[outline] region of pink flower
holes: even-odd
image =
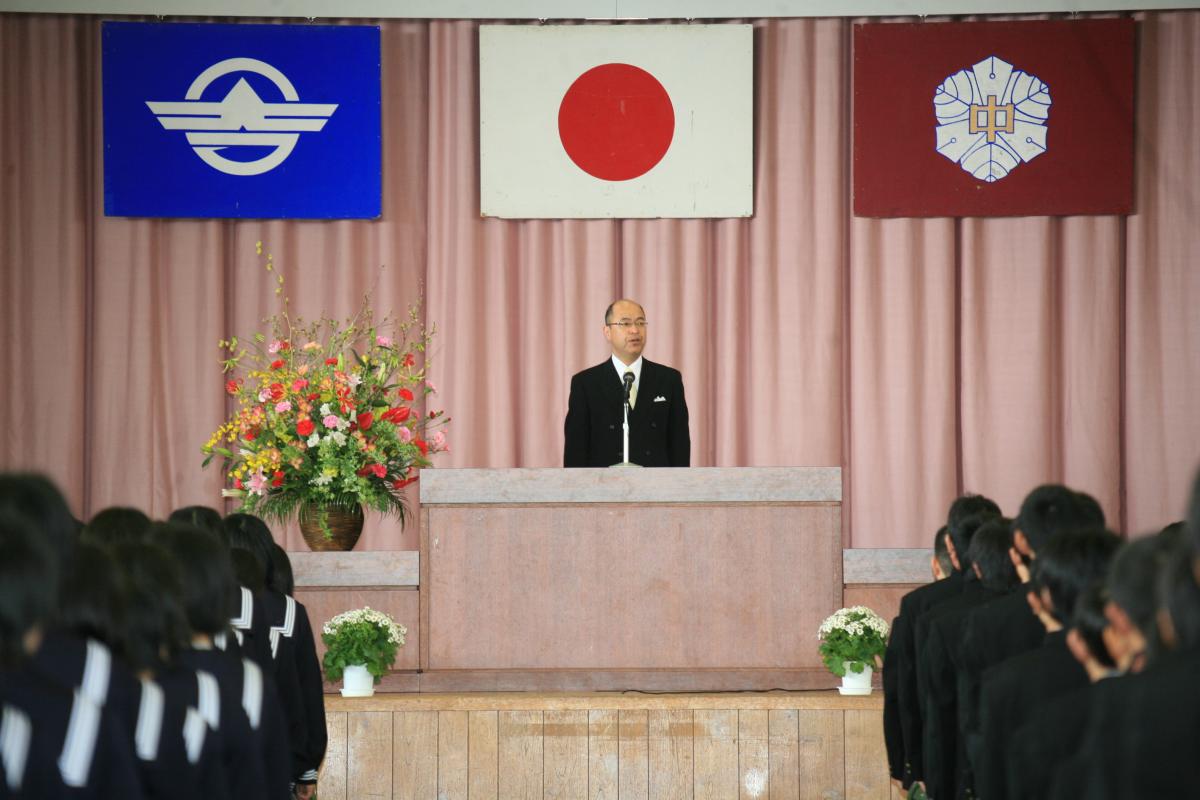
[[[292,409],[292,404],[288,401],[282,401],[277,403],[274,410],[278,413],[286,413]]]
[[[264,389],[259,392],[258,397],[259,402],[266,402],[270,397],[270,392],[266,389]]]
[[[323,425],[328,429],[333,429],[338,427],[339,420],[336,415],[330,414],[323,418]]]
[[[438,431],[433,434],[430,440],[433,449],[437,451],[449,451],[444,431]]]
[[[392,344],[392,340],[388,337],[384,336],[376,336],[376,344],[384,347],[388,347]]]
[[[268,352],[272,354],[278,353],[282,346],[282,342],[276,340],[271,342],[268,348]]]
[[[411,431],[407,427],[401,426],[397,428],[397,438],[403,443],[407,443],[411,441],[412,437]]]
[[[268,479],[264,474],[261,466],[255,473],[251,475],[249,485],[249,492],[260,496],[265,494],[266,488],[268,483]]]
[[[427,389],[431,392],[436,393],[437,389],[435,385],[432,381],[427,380],[425,381]]]

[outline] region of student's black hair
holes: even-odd
[[[182,605],[193,633],[213,636],[226,630],[233,615],[237,610],[238,587],[235,581],[229,552],[217,536],[197,527],[181,523],[168,523],[155,526],[154,533],[172,555],[180,570]]]
[[[25,473],[0,474],[0,512],[15,514],[25,518],[36,533],[45,540],[59,564],[60,568],[70,561],[78,538],[79,524],[70,511],[60,491],[46,477]]]
[[[126,605],[126,592],[121,571],[106,547],[94,542],[82,541],[77,544],[73,559],[63,575],[54,627],[80,637],[96,639],[106,644],[118,654],[124,651],[124,629]]]
[[[1088,495],[1076,492],[1062,485],[1048,484],[1037,487],[1027,495],[1015,520],[1014,527],[1023,534],[1036,555],[1040,557],[1042,548],[1056,535],[1070,531],[1102,529],[1105,525],[1103,511],[1097,502]]]
[[[45,624],[53,611],[56,600],[59,576],[59,566],[54,553],[27,518],[16,514],[0,512],[0,670],[7,670],[18,666],[25,658],[24,637],[33,627]]]
[[[1200,559],[1200,471],[1198,469],[1193,485],[1189,507],[1187,525],[1194,556]]]
[[[1108,598],[1107,591],[1103,583],[1095,583],[1084,590],[1077,600],[1071,623],[1072,627],[1084,641],[1093,657],[1102,665],[1109,668],[1115,667],[1115,662],[1104,642],[1103,633],[1109,623],[1104,613]]]
[[[1047,589],[1053,606],[1049,613],[1060,623],[1067,624],[1071,620],[1078,597],[1090,586],[1103,580],[1113,557],[1121,545],[1121,539],[1116,534],[1100,529],[1060,532],[1046,542],[1033,564],[1033,576],[1037,586]]]
[[[951,575],[954,571],[953,565],[950,559],[946,539],[948,528],[943,525],[935,535],[933,550],[933,554],[938,563],[941,568],[943,575]]]
[[[1000,518],[997,514],[987,510],[955,520],[952,524],[948,525],[950,539],[954,546],[957,559],[962,571],[966,571],[970,569],[972,563],[970,555],[970,544],[977,530],[987,521]]]
[[[1189,541],[1183,546],[1173,546],[1167,551],[1157,579],[1157,594],[1160,606],[1170,618],[1176,639],[1175,649],[1187,651],[1200,648],[1200,591],[1192,565],[1192,553]]]
[[[1155,617],[1158,606],[1155,585],[1158,572],[1168,550],[1173,535],[1169,533],[1142,537],[1129,542],[1114,556],[1105,580],[1108,598],[1127,615],[1130,621],[1144,637],[1149,638],[1155,633]]]
[[[260,593],[265,587],[265,577],[258,561],[254,554],[247,550],[235,547],[230,548],[229,552],[235,580],[238,584],[256,594]]]
[[[126,507],[110,507],[99,512],[84,526],[82,538],[110,547],[119,543],[143,541],[149,532],[152,522],[147,515],[138,509]]]
[[[199,505],[181,507],[172,512],[168,518],[168,522],[189,524],[218,536],[222,534],[222,518],[219,512],[210,507]]]
[[[232,549],[241,549],[250,552],[258,563],[261,574],[260,583],[268,585],[273,581],[271,548],[275,543],[270,529],[262,519],[254,515],[241,513],[227,515],[223,523],[223,535],[228,546]]]
[[[124,572],[128,602],[125,619],[125,657],[130,666],[137,671],[148,670],[155,671],[174,662],[178,653],[187,647],[190,640],[190,628],[182,603],[182,580],[178,564],[164,547],[151,542],[123,542],[113,547],[113,556]]]
[[[998,591],[1006,591],[1016,586],[1019,580],[1009,553],[1012,543],[1011,520],[1001,517],[991,517],[985,519],[975,532],[968,547],[968,556],[971,563],[979,567],[981,583],[987,588]]]
[[[284,595],[290,596],[294,594],[294,574],[290,559],[285,550],[277,544],[273,544],[271,552],[272,556],[271,584],[267,588]]]
[[[953,540],[953,529],[955,525],[968,517],[980,514],[1000,515],[1001,511],[998,505],[988,497],[977,494],[966,494],[956,498],[950,505],[947,515],[947,526]]]

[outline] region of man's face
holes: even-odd
[[[644,310],[635,303],[628,301],[621,301],[614,304],[609,324],[604,325],[604,336],[611,345],[613,353],[625,364],[632,364],[642,354],[646,340],[646,323]]]

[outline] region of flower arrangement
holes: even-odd
[[[826,666],[835,676],[845,677],[847,664],[851,672],[860,673],[867,667],[873,667],[877,656],[882,657],[886,649],[889,626],[887,622],[864,605],[841,609],[826,619],[818,629],[819,651]]]
[[[398,623],[386,613],[365,607],[339,614],[324,624],[322,631],[322,639],[327,648],[323,661],[326,676],[329,681],[340,681],[346,666],[364,664],[377,684],[394,663],[398,648],[405,644],[406,627]]]
[[[449,449],[444,431],[427,431],[448,421],[440,409],[423,414],[417,404],[437,390],[426,378],[426,353],[436,330],[421,325],[418,305],[410,306],[406,317],[375,320],[368,293],[356,315],[341,321],[324,316],[313,322],[290,318],[286,295],[280,312],[263,320],[269,333],[255,333],[249,342],[235,337],[220,341],[226,393],[236,401],[236,409],[203,446],[204,466],[220,455],[228,484],[222,495],[241,499],[240,511],[284,521],[296,513],[316,512],[322,533],[330,537],[326,514],[330,506],[346,509],[368,508],[406,518],[403,489],[417,479],[416,470],[431,465],[430,456]],[[267,255],[265,269],[277,274],[276,294],[282,296],[284,281]]]

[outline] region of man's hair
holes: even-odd
[[[1016,571],[1009,554],[1009,550],[1012,545],[1011,520],[1001,517],[987,517],[977,529],[971,539],[968,551],[968,556],[971,563],[979,567],[981,583],[988,589],[999,591],[1006,591],[1014,587],[1018,582]]]
[[[222,535],[222,518],[219,512],[210,507],[199,505],[194,505],[180,508],[172,512],[168,518],[168,522],[177,523],[183,523],[209,532],[216,535]]]
[[[1104,642],[1103,633],[1108,624],[1104,611],[1108,598],[1106,589],[1102,583],[1097,583],[1088,587],[1078,598],[1072,619],[1071,626],[1083,640],[1092,656],[1102,665],[1110,668],[1115,667],[1115,661]]]
[[[241,513],[227,515],[224,521],[222,531],[225,542],[231,550],[243,550],[249,552],[257,563],[260,577],[256,583],[261,587],[272,583],[273,563],[271,549],[275,543],[269,528],[262,519],[254,515]]]
[[[998,516],[1002,513],[999,507],[993,500],[982,495],[974,494],[964,494],[953,501],[948,509],[947,518],[947,525],[953,535],[952,530],[957,523],[970,516],[985,513]]]
[[[18,515],[24,518],[38,535],[45,540],[61,567],[68,563],[74,551],[79,529],[78,521],[72,515],[60,491],[45,477],[32,474],[10,473],[0,475],[0,511]]]
[[[121,565],[125,578],[127,603],[124,633],[126,659],[135,670],[157,670],[166,664],[174,663],[177,654],[188,645],[189,625],[181,602],[182,584],[180,569],[167,550],[156,544],[144,542],[121,542],[113,548],[114,559]]]
[[[1159,534],[1143,537],[1127,543],[1114,557],[1105,580],[1109,600],[1119,607],[1143,636],[1150,637],[1154,631],[1157,602],[1155,591],[1156,576],[1167,551],[1167,545],[1170,539]]]
[[[63,575],[55,627],[80,637],[91,638],[103,642],[116,652],[124,653],[124,628],[126,601],[124,581],[119,566],[104,546],[93,542],[81,541],[77,545],[73,559]]]
[[[606,326],[612,324],[612,315],[614,307],[617,302],[629,302],[638,306],[644,316],[645,312],[644,308],[639,304],[626,298],[621,298],[609,304],[605,311],[604,318],[604,323]]]
[[[1200,470],[1198,470],[1193,486],[1188,517],[1188,527],[1190,534],[1193,552],[1196,558],[1200,558]]]
[[[970,548],[971,540],[979,528],[987,521],[999,518],[998,514],[989,510],[985,510],[980,512],[953,520],[948,526],[948,534],[954,546],[956,556],[962,571],[967,571],[971,565]]]
[[[0,513],[0,670],[12,669],[25,659],[24,636],[34,626],[45,623],[53,612],[58,588],[59,564],[49,546],[27,518],[14,513]]]
[[[1103,580],[1113,557],[1121,545],[1120,537],[1103,529],[1068,531],[1056,535],[1046,543],[1044,550],[1033,563],[1034,578],[1037,586],[1045,588],[1049,593],[1053,608],[1048,611],[1060,623],[1067,624],[1073,616],[1077,599],[1088,587]]]
[[[144,541],[152,523],[148,516],[137,508],[123,507],[110,507],[99,512],[84,526],[82,537],[110,547],[119,543]]]
[[[237,607],[238,588],[235,580],[228,550],[219,539],[211,533],[194,526],[174,522],[155,526],[156,539],[162,541],[180,569],[182,605],[191,629],[195,633],[213,636],[226,630]]]
[[[933,550],[933,554],[945,576],[952,574],[954,569],[950,558],[945,536],[948,532],[947,526],[942,526],[935,535]]]
[[[1200,646],[1200,591],[1192,566],[1192,552],[1190,546],[1182,543],[1169,548],[1159,574],[1157,584],[1157,595],[1160,606],[1169,614],[1176,638],[1175,649],[1180,650],[1192,650]]]
[[[1015,522],[1015,529],[1023,534],[1036,555],[1040,557],[1042,548],[1055,536],[1070,531],[1103,529],[1105,525],[1103,511],[1093,497],[1056,484],[1046,484],[1033,489],[1023,502]]]

